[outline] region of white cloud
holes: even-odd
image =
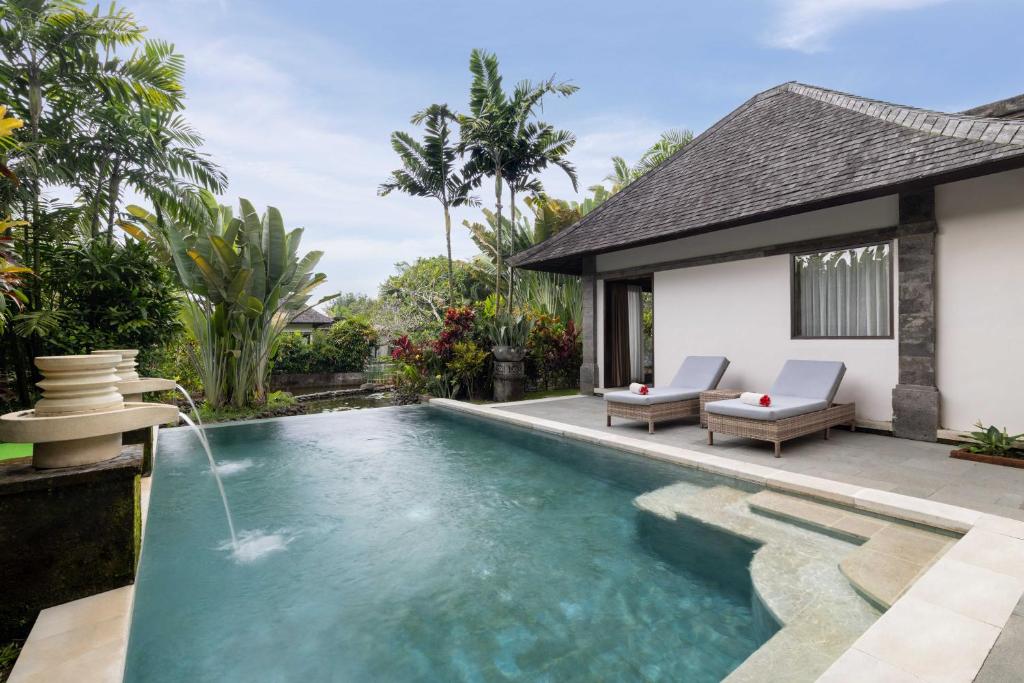
[[[942,3],[949,0],[777,0],[781,13],[766,38],[768,45],[810,53],[826,50],[828,37],[842,27],[872,13],[891,11],[912,10]]]
[[[307,36],[300,40],[280,29],[269,39],[253,44],[244,33],[205,28],[157,5],[143,5],[139,14],[155,35],[173,38],[187,60],[187,117],[206,138],[205,149],[226,172],[231,183],[222,200],[234,204],[241,195],[260,207],[270,204],[280,209],[289,227],[304,227],[303,248],[325,251],[320,267],[329,277],[323,293],[342,290],[372,293],[393,270],[394,263],[443,253],[445,247],[441,208],[435,201],[401,195],[377,196],[377,188],[395,166],[396,159],[389,142],[390,130],[407,124],[409,114],[434,95],[436,84],[421,81],[414,65],[399,73],[383,71],[344,48]],[[564,172],[552,168],[541,179],[552,196],[577,199],[611,170],[610,157],[617,154],[633,161],[667,126],[626,116],[572,119],[570,114],[560,116],[557,125],[576,131],[579,141],[571,157],[579,170],[581,192],[575,196]],[[477,251],[462,224],[463,219],[481,220],[476,208],[453,211],[453,254],[458,258],[471,258]],[[477,193],[485,206],[493,205],[493,185],[486,180]]]

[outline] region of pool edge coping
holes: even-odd
[[[842,505],[905,522],[962,534],[952,547],[915,580],[902,596],[817,679],[834,683],[850,680],[906,681],[974,680],[1024,591],[1024,522],[956,506],[746,462],[502,410],[512,404],[474,405],[448,399],[431,399],[429,405],[603,446],[763,486],[768,489]],[[999,589],[991,590],[994,578]]]

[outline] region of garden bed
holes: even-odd
[[[975,453],[961,449],[951,451],[950,456],[952,458],[984,463],[1024,469],[1024,457],[998,456]]]

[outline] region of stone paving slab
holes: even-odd
[[[948,458],[952,446],[900,439],[889,436],[833,429],[829,441],[814,435],[788,441],[781,459],[772,458],[771,445],[722,434],[713,447],[706,444],[706,432],[692,420],[659,423],[655,435],[648,434],[646,423],[618,421],[610,428],[605,425],[604,401],[599,397],[579,396],[537,405],[509,405],[495,409],[591,429],[606,433],[688,449],[772,468],[843,482],[860,488],[867,487],[964,507],[1024,521],[1024,470]]]

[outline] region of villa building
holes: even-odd
[[[513,257],[515,267],[582,275],[584,295],[582,392],[621,386],[638,377],[636,347],[643,343],[636,292],[653,292],[654,382],[667,383],[686,355],[726,355],[731,362],[721,387],[765,391],[787,358],[842,360],[848,368],[837,401],[856,402],[858,424],[910,438],[933,441],[945,430],[965,430],[978,420],[1024,433],[1024,359],[1024,98],[1013,98],[954,115],[897,105],[791,82],[758,94],[704,132],[675,155],[556,236]]]

